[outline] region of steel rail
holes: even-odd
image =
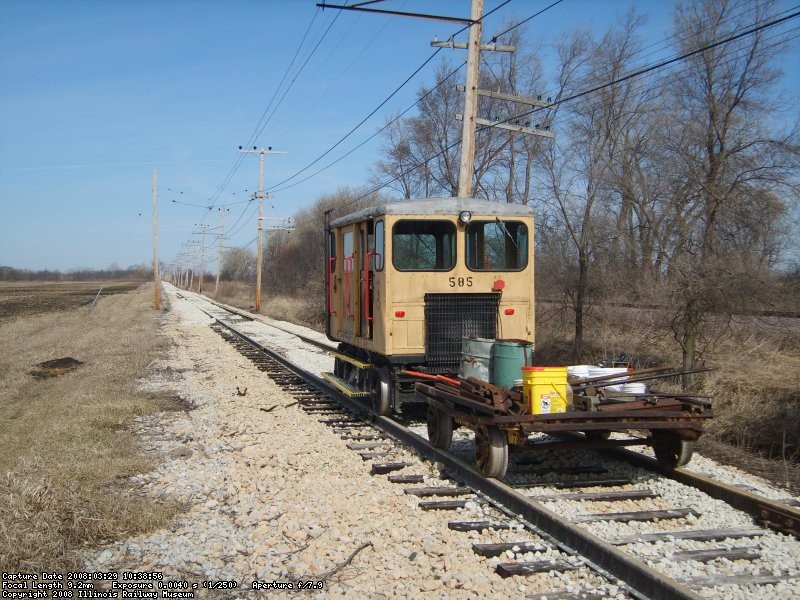
[[[445,451],[434,448],[423,438],[391,419],[370,414],[370,419],[375,425],[399,440],[411,446],[424,457],[444,464],[449,473],[456,479],[489,497],[554,539],[566,548],[587,559],[589,563],[625,582],[637,596],[656,600],[697,599],[701,597],[684,584],[650,568],[646,564],[619,550],[611,544],[565,520],[560,516],[501,482],[485,478],[470,465]]]
[[[392,419],[375,415],[370,409],[356,400],[348,397],[322,378],[302,369],[285,358],[240,332],[214,315],[197,307],[221,326],[243,341],[264,353],[292,373],[331,397],[398,441],[414,449],[420,456],[443,464],[452,477],[487,497],[512,514],[518,515],[536,529],[549,536],[565,549],[581,556],[587,564],[606,576],[610,575],[625,582],[635,596],[642,598],[663,599],[684,598],[699,599],[699,595],[686,585],[650,568],[644,563],[620,550],[615,546],[563,519],[557,514],[499,481],[485,478],[473,466],[443,450],[433,448],[427,440]],[[661,468],[655,460],[643,454],[622,449],[603,449],[612,455],[700,490],[754,516],[764,524],[782,532],[796,535],[800,521],[800,510],[784,503],[766,498],[683,469],[668,470]],[[229,308],[217,305],[225,311]]]
[[[764,525],[782,533],[800,538],[800,509],[789,505],[712,479],[684,468],[669,470],[662,468],[653,458],[637,452],[623,449],[612,448],[603,450],[624,460],[699,490],[716,499],[721,500],[735,508],[749,514]]]
[[[250,320],[258,322],[295,336],[302,341],[326,351],[333,352],[337,348],[333,345],[324,343],[304,335],[278,326],[264,319],[262,315],[256,314],[215,300],[194,292],[190,293],[200,296],[204,300],[222,309]],[[213,318],[217,318],[199,307],[198,308]],[[181,294],[176,292],[179,297],[188,298],[188,296],[181,296]]]
[[[658,600],[690,599],[697,600],[701,597],[684,584],[650,568],[644,563],[621,551],[615,546],[565,520],[558,515],[499,481],[485,478],[470,465],[445,451],[433,448],[428,441],[392,419],[375,415],[365,406],[341,393],[326,381],[298,367],[285,358],[247,336],[204,310],[221,326],[243,341],[264,353],[294,374],[335,399],[345,406],[361,414],[364,419],[400,442],[412,448],[423,457],[443,464],[451,476],[496,502],[510,512],[517,515],[570,551],[581,556],[587,564],[605,575],[609,574],[625,583],[636,597]]]

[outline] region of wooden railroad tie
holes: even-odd
[[[601,513],[578,515],[573,519],[578,522],[612,521],[616,522],[647,521],[682,518],[691,515],[700,517],[700,513],[690,508],[676,508],[663,510],[639,511],[612,513]]]
[[[413,466],[414,463],[408,462],[394,462],[392,463],[373,463],[371,469],[371,474],[385,474],[394,471],[401,470],[406,467]]]
[[[473,493],[471,489],[464,487],[447,487],[441,486],[439,487],[431,487],[407,488],[403,491],[407,494],[414,495],[419,497],[440,496],[460,496]]]
[[[390,454],[388,451],[367,451],[365,452],[359,452],[359,454],[364,461],[372,460],[378,458],[384,457]]]
[[[536,552],[543,552],[547,550],[547,547],[530,542],[505,542],[501,543],[474,543],[472,547],[474,552],[482,556],[489,558],[499,556],[509,550],[519,553]]]
[[[647,542],[662,541],[672,539],[683,539],[697,541],[719,541],[727,539],[734,539],[756,537],[762,536],[766,534],[766,530],[759,528],[735,528],[712,530],[668,531],[631,535],[609,540],[612,545],[624,545],[636,543]]]
[[[760,557],[760,553],[758,548],[753,546],[742,546],[744,547],[724,548],[715,548],[677,552],[672,555],[673,560],[692,560],[700,562],[708,562],[720,558],[724,558],[728,560],[753,560]]]
[[[420,474],[409,474],[405,475],[388,475],[388,480],[393,483],[399,483],[403,484],[422,483],[425,481],[425,476]]]
[[[540,560],[542,561],[501,563],[496,566],[496,573],[504,577],[519,575],[525,575],[555,571],[561,572],[579,568],[565,561],[558,560],[554,561],[546,560]]]
[[[455,531],[465,532],[474,531],[481,531],[489,529],[500,530],[507,530],[512,528],[509,524],[500,522],[480,521],[452,521],[448,523],[448,528]]]
[[[421,501],[418,505],[423,510],[455,510],[459,508],[463,508],[466,504],[467,500],[443,500],[441,501]]]
[[[585,492],[547,495],[537,496],[528,496],[532,499],[539,502],[548,501],[615,501],[639,499],[654,498],[660,497],[660,494],[648,489],[641,490],[628,490],[604,492]]]

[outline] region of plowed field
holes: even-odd
[[[121,293],[129,292],[140,286],[142,282],[116,282],[103,284],[102,282],[1,282],[0,286],[0,324],[21,317],[56,311],[69,310],[90,305],[102,286],[101,297]]]

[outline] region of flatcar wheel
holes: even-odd
[[[390,414],[392,409],[392,396],[393,394],[391,372],[386,367],[379,370],[375,379],[375,385],[372,396],[372,407],[375,413],[381,416],[386,416]]]
[[[433,447],[446,450],[450,447],[452,441],[453,427],[453,420],[452,416],[430,405],[427,410],[427,427],[429,442]]]
[[[499,479],[504,478],[508,465],[508,441],[506,432],[496,427],[482,427],[477,428],[475,435],[475,456],[477,468],[484,476]]]
[[[653,434],[654,439],[653,448],[657,462],[662,467],[666,469],[674,469],[685,465],[689,463],[692,457],[695,445],[695,441],[682,439],[672,432],[666,432],[654,431]]]

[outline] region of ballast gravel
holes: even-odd
[[[496,563],[515,560],[565,560],[557,549],[525,553],[510,551],[498,558],[484,559],[472,551],[473,542],[527,541],[548,544],[523,530],[460,533],[447,529],[448,520],[492,520],[496,509],[473,501],[457,512],[421,511],[417,499],[383,476],[370,476],[370,467],[325,425],[303,412],[292,398],[208,327],[212,320],[195,306],[199,298],[166,285],[172,303],[162,328],[175,344],[166,357],[153,365],[154,376],[142,385],[157,393],[177,395],[191,410],[141,417],[135,426],[144,447],[162,460],[155,471],[135,476],[130,483],[148,496],[181,502],[187,510],[168,527],[85,553],[87,570],[161,571],[166,580],[196,582],[195,598],[205,596],[202,582],[235,582],[237,596],[259,584],[269,597],[346,597],[350,598],[419,597],[434,598],[539,597],[554,592],[594,598],[626,598],[623,582],[604,580],[584,566],[563,573],[552,571],[530,576],[503,578],[493,572]],[[702,543],[680,540],[627,545],[626,550],[678,580],[747,572],[755,566],[760,574],[793,573],[794,579],[768,586],[723,586],[697,591],[700,596],[712,598],[800,598],[796,579],[800,570],[800,542],[775,533],[757,539],[763,558],[754,565],[746,561],[671,561],[673,553],[704,547]],[[691,528],[746,526],[752,524],[744,514],[671,480],[650,480],[651,474],[631,466],[617,466],[668,501],[691,507],[701,514]],[[298,341],[290,332],[297,327],[281,324],[286,331],[251,321],[237,326],[313,373],[332,369],[332,359],[321,350]],[[749,486],[770,497],[787,497],[764,481],[728,469],[697,455],[691,464],[710,476]],[[584,525],[595,534],[608,538],[653,531],[654,524],[599,521]],[[545,502],[545,506],[562,514],[584,514],[596,508],[589,502]],[[458,429],[451,452],[471,461],[472,433]],[[425,485],[441,485],[435,465],[409,467],[408,471],[432,477]],[[654,509],[653,503],[635,501],[614,510]],[[686,524],[661,521],[654,530],[666,530]],[[575,460],[553,454],[546,459],[556,465]],[[545,486],[535,488],[536,495],[559,492]],[[736,546],[743,542],[734,540],[717,545]]]
[[[204,596],[203,582],[235,582],[238,594],[260,583],[269,597],[333,597],[366,598],[401,597],[462,598],[517,597],[560,590],[597,590],[605,581],[584,567],[566,576],[554,571],[522,579],[499,577],[492,568],[498,559],[487,560],[473,553],[472,542],[502,541],[510,532],[455,533],[447,528],[447,520],[473,520],[470,509],[450,514],[421,511],[417,499],[383,476],[370,476],[370,462],[365,462],[325,425],[301,410],[289,396],[209,327],[210,319],[188,301],[177,297],[170,287],[171,309],[164,317],[163,330],[176,343],[165,358],[152,366],[157,375],[143,385],[154,392],[176,394],[191,410],[166,412],[137,419],[135,427],[145,448],[163,459],[156,470],[135,476],[130,483],[148,496],[183,502],[187,511],[168,527],[84,553],[88,571],[128,570],[162,572],[165,580],[198,583],[194,597]]]

